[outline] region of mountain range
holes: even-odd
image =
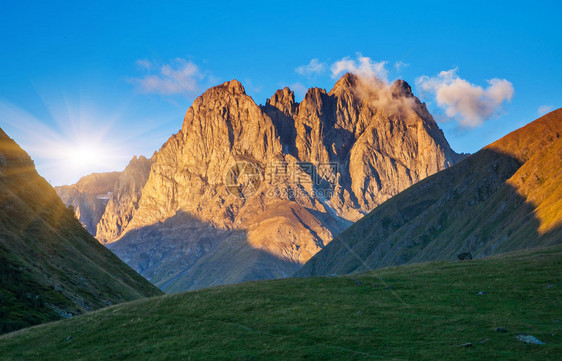
[[[130,266],[166,292],[174,292],[230,283],[290,276],[341,232],[379,205],[413,184],[454,164],[465,157],[454,152],[425,106],[413,95],[409,84],[400,80],[390,85],[346,73],[329,92],[318,88],[310,88],[299,104],[289,88],[278,90],[262,107],[246,94],[240,82],[233,80],[212,88],[196,99],[188,110],[180,131],[169,139],[150,159],[136,157],[116,179],[104,211],[95,227],[84,214],[99,215],[96,207],[87,212],[81,207],[78,215],[91,233]],[[68,197],[68,189],[80,188],[79,184],[57,190],[69,205],[80,204],[81,195]],[[89,190],[86,198],[93,199],[98,195]],[[96,189],[106,195],[108,187]]]
[[[468,337],[505,345],[511,351],[492,349],[507,358],[524,358],[532,352],[518,343],[531,339],[530,330],[551,345],[540,353],[548,357],[556,353],[556,314],[559,291],[562,233],[562,109],[555,110],[469,156],[453,152],[430,114],[404,81],[386,85],[347,74],[328,92],[313,87],[299,104],[288,87],[278,91],[262,107],[255,104],[236,80],[209,89],[188,109],[182,129],[149,158],[136,156],[122,172],[94,173],[69,186],[53,188],[36,172],[32,159],[0,129],[0,333],[74,316],[114,304],[173,292],[254,280],[293,277],[285,280],[226,286],[139,301],[86,316],[0,337],[0,350],[9,357],[84,358],[110,354],[120,358],[146,356],[155,351],[138,340],[159,339],[158,354],[205,355],[243,350],[238,356],[244,357],[248,348],[238,348],[240,328],[256,336],[253,345],[269,355],[281,352],[285,358],[294,357],[295,342],[276,342],[264,347],[267,337],[312,341],[298,352],[319,355],[327,348],[317,348],[315,338],[329,339],[342,354],[364,355],[371,347],[347,345],[365,335],[374,336],[373,322],[386,322],[394,331],[376,335],[393,344],[382,354],[434,359],[416,346],[404,348],[404,339],[422,339],[441,350],[445,345],[426,338],[434,328],[450,345]],[[511,333],[498,323],[518,331],[509,340],[499,334]],[[457,345],[446,352],[466,358]],[[131,349],[132,344],[142,349],[142,356]],[[198,342],[211,333],[213,341]]]

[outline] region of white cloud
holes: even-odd
[[[198,90],[198,81],[202,80],[205,76],[200,70],[198,66],[192,62],[181,58],[176,58],[169,64],[158,65],[146,59],[137,60],[137,65],[141,68],[145,70],[146,74],[144,77],[136,78],[130,78],[129,82],[135,85],[140,92],[147,93],[153,93],[167,95],[189,92],[194,93]]]
[[[550,105],[543,105],[539,107],[538,107],[537,111],[538,115],[542,116],[550,112],[554,108]]]
[[[146,59],[140,59],[136,61],[137,66],[141,69],[146,70],[150,70],[152,67],[152,62]]]
[[[445,110],[446,115],[457,120],[462,127],[475,127],[480,125],[486,120],[496,115],[505,101],[510,101],[514,93],[514,89],[512,83],[505,79],[494,78],[487,81],[489,85],[485,88],[472,84],[466,80],[461,78],[457,74],[457,67],[448,71],[442,71],[436,77],[422,76],[416,79],[416,85],[420,87],[423,92],[434,93],[438,106]]]
[[[320,59],[315,58],[311,60],[309,64],[300,66],[295,69],[295,70],[298,74],[305,75],[311,75],[320,73],[324,72],[326,65],[323,63],[318,60]]]
[[[340,60],[333,63],[331,67],[332,78],[336,78],[344,73],[349,72],[353,73],[363,78],[370,79],[376,79],[381,80],[386,83],[389,83],[387,78],[388,72],[385,67],[387,63],[386,61],[378,62],[373,61],[370,57],[366,57],[359,54],[357,56],[357,60],[355,60],[350,57],[345,57]]]

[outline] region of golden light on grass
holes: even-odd
[[[542,121],[536,121],[516,131],[514,136],[506,136],[487,147],[512,156],[523,163],[519,170],[506,182],[516,189],[517,193],[533,206],[536,218],[540,223],[538,231],[541,235],[562,225],[562,170],[560,166],[562,159],[562,110],[558,109],[542,117]]]

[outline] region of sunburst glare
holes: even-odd
[[[102,172],[122,170],[134,155],[145,155],[150,156],[152,151],[170,135],[174,124],[179,128],[177,118],[166,122],[156,122],[149,119],[139,120],[133,129],[126,128],[119,112],[106,115],[82,100],[72,101],[64,97],[55,101],[41,97],[48,116],[36,116],[9,102],[0,98],[0,119],[4,128],[30,155],[36,162],[38,172],[54,185],[72,184],[85,175],[95,172]]]

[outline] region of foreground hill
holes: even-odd
[[[558,109],[495,142],[461,162],[411,187],[380,206],[344,232],[308,262],[296,275],[301,276],[344,274],[393,265],[444,259],[454,260],[460,253],[470,253],[474,258],[509,251],[562,243],[562,109]]]
[[[462,157],[452,151],[443,134],[426,108],[412,93],[408,83],[398,81],[392,85],[373,83],[346,73],[329,92],[318,88],[309,89],[302,102],[298,103],[289,89],[279,90],[262,106],[257,105],[236,79],[212,88],[195,100],[187,112],[181,130],[170,138],[154,156],[146,176],[139,177],[138,188],[115,189],[97,228],[96,237],[124,261],[163,290],[172,292],[251,280],[277,278],[290,276],[335,236],[373,208],[412,184],[457,162]]]
[[[20,331],[0,337],[0,360],[96,360],[100,359],[153,360],[438,360],[556,360],[562,353],[562,246],[547,249],[516,253],[482,260],[430,263],[390,268],[351,277],[292,279],[246,283],[148,299],[115,306],[81,316]],[[516,338],[522,334],[532,335],[545,345],[526,344]]]
[[[33,161],[21,148],[0,129],[0,332],[7,332],[27,326],[71,316],[117,303],[160,294],[158,290],[96,241],[80,224],[71,210],[66,208],[50,185],[36,172]]]

